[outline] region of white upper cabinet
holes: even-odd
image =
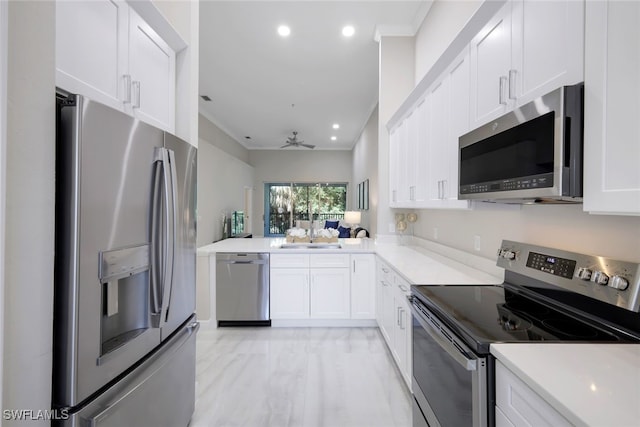
[[[128,6],[121,1],[97,0],[80,2],[60,1],[56,3],[56,85],[73,93],[80,93],[117,109],[123,109],[124,90],[123,78],[128,68],[127,44],[128,24]]]
[[[161,37],[134,11],[130,9],[129,42],[129,71],[131,78],[131,106],[135,115],[144,121],[169,130],[174,129],[175,105],[175,53]]]
[[[584,80],[584,1],[559,1],[515,0],[513,4],[512,36],[513,40],[513,68],[511,85],[516,93],[509,96],[516,99],[516,105],[522,105],[561,86],[575,84]]]
[[[84,2],[56,1],[56,85],[70,92],[80,94],[129,114],[158,127],[173,132],[175,127],[175,52],[126,2],[111,0],[97,0]]]
[[[429,94],[429,122],[427,183],[429,194],[427,207],[454,209],[469,209],[469,201],[457,201],[458,183],[458,138],[469,130],[469,60],[468,49],[465,49],[452,63],[437,82],[433,85]]]
[[[564,85],[571,85],[583,81],[584,51],[584,1],[570,1],[511,0],[507,3],[474,38],[471,43],[471,128],[475,128],[515,108]]]
[[[584,210],[594,213],[640,215],[640,3],[633,1],[600,1],[596,2],[586,1],[585,105],[584,178]]]
[[[472,128],[480,126],[493,118],[498,117],[508,111],[508,75],[511,68],[511,55],[512,35],[511,30],[512,6],[511,2],[507,2],[503,7],[483,29],[476,36],[471,43],[470,59],[471,67],[471,87],[470,95]]]

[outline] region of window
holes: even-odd
[[[287,230],[295,225],[297,220],[313,220],[342,219],[346,210],[347,190],[347,183],[266,183],[265,188],[265,218],[264,233],[265,237],[283,236]]]

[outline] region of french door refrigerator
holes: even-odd
[[[66,426],[119,427],[128,426],[187,427],[194,409],[195,393],[195,338],[199,325],[195,318],[196,148],[174,136],[85,97],[57,92],[56,231],[54,322],[53,408],[66,415],[58,424]]]

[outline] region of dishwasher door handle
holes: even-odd
[[[216,262],[223,264],[250,264],[263,265],[267,264],[268,261],[264,260],[254,260],[244,261],[224,260],[219,260]]]

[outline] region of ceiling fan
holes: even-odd
[[[287,140],[284,145],[279,148],[294,147],[298,147],[300,146],[312,149],[315,148],[315,145],[308,144],[304,144],[304,140],[298,140],[297,137],[298,132],[297,131],[293,131],[293,136],[289,137],[287,137]]]

